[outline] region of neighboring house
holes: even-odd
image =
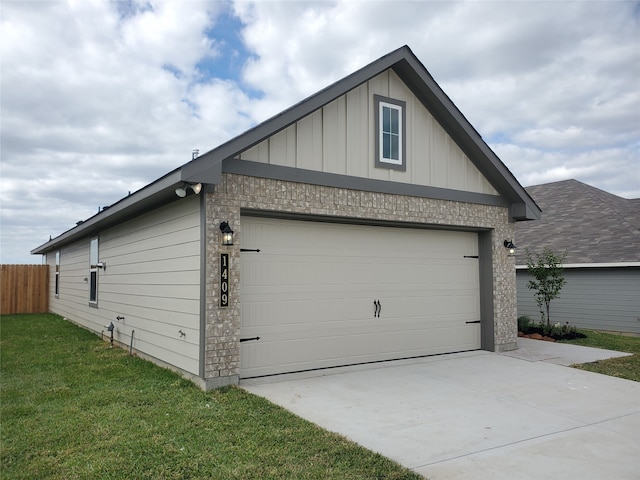
[[[568,323],[578,327],[640,334],[640,199],[630,200],[616,196],[575,180],[568,180],[530,187],[526,189],[540,206],[544,214],[542,219],[534,222],[520,222],[516,228],[518,302],[518,315],[527,315],[538,322],[541,316],[532,291],[526,287],[530,278],[526,268],[526,251],[539,252],[548,247],[558,254],[566,252],[563,275],[567,281],[560,293],[560,297],[551,302],[550,318],[552,322]]]
[[[408,47],[402,47],[228,142],[192,160],[31,252],[44,255],[52,270],[51,310],[98,333],[113,322],[115,341],[160,364],[171,367],[207,389],[237,383],[238,379],[477,349],[501,351],[517,348],[515,262],[502,243],[514,237],[514,222],[539,218],[541,210],[440,88]],[[223,245],[225,230],[233,230],[232,245]]]

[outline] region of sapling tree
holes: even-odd
[[[566,283],[562,273],[563,270],[562,265],[567,253],[557,254],[547,247],[541,252],[530,253],[527,249],[527,265],[528,273],[534,278],[528,282],[528,288],[534,291],[534,296],[542,314],[542,319],[544,320],[546,311],[546,325],[550,326],[550,301],[558,297],[563,285]]]

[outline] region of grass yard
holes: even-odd
[[[25,479],[271,479],[417,479],[421,477],[383,457],[303,420],[272,404],[239,388],[228,388],[206,393],[172,372],[128,355],[128,350],[114,349],[94,335],[52,314],[4,316],[0,318],[1,391],[0,396],[0,465],[2,478]]]
[[[624,357],[598,361],[590,363],[575,365],[576,368],[612,376],[623,378],[640,382],[640,337],[629,336],[595,331],[584,330],[580,331],[588,336],[586,338],[567,341],[561,341],[564,343],[614,350],[634,354],[629,357]]]

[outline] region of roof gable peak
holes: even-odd
[[[220,178],[223,160],[232,158],[272,136],[388,69],[392,69],[414,94],[432,114],[473,163],[507,202],[511,204],[511,217],[515,220],[527,220],[540,218],[541,211],[526,191],[439,86],[408,46],[404,45],[347,76],[245,132],[180,167],[182,181],[209,183],[217,183]]]

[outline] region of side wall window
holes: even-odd
[[[90,248],[90,256],[89,285],[89,303],[96,306],[98,299],[98,238],[91,239]]]
[[[55,262],[55,291],[54,289],[55,297],[58,298],[59,297],[60,281],[60,250],[56,251]]]
[[[376,95],[374,95],[376,136],[375,156],[375,167],[382,168],[406,171],[406,102],[392,99]]]

